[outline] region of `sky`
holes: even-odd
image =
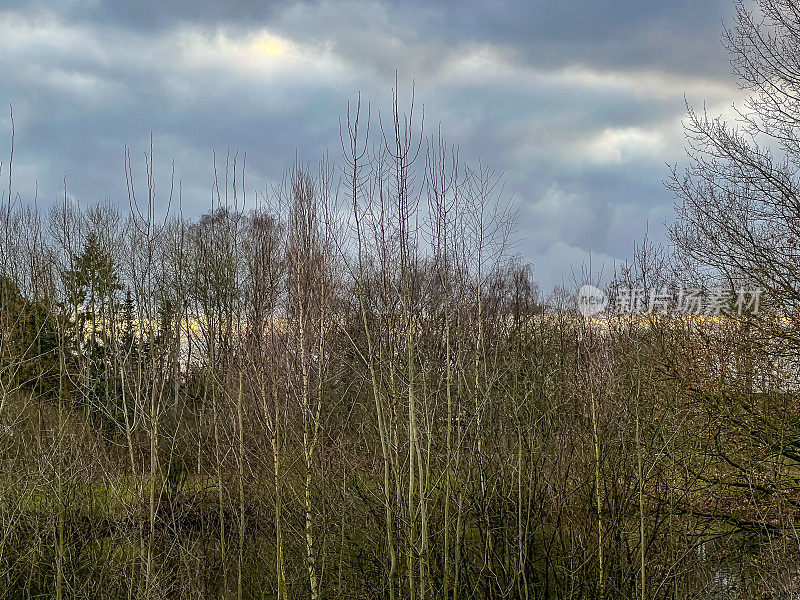
[[[714,115],[728,115],[743,99],[720,41],[723,25],[734,17],[732,0],[559,0],[319,1],[211,0],[4,0],[0,6],[0,119],[0,151],[6,177],[11,125],[8,103],[13,106],[15,137],[14,190],[25,201],[48,205],[63,196],[65,177],[69,196],[85,207],[104,199],[128,207],[122,152],[127,144],[140,182],[151,133],[154,141],[157,193],[167,195],[171,160],[182,183],[183,213],[196,216],[207,210],[211,195],[212,153],[246,152],[248,185],[261,190],[280,179],[293,160],[316,162],[327,150],[334,161],[340,155],[339,118],[359,93],[377,109],[388,108],[397,71],[402,98],[414,86],[429,128],[441,126],[448,140],[459,145],[462,161],[487,163],[503,175],[504,189],[518,213],[513,248],[533,264],[535,277],[543,290],[572,282],[573,273],[591,257],[592,270],[609,275],[645,233],[655,242],[665,242],[665,225],[672,220],[674,199],[664,185],[671,164],[686,163],[682,125],[687,102]]]

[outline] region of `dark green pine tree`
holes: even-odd
[[[93,413],[108,415],[115,413],[118,384],[112,368],[115,334],[119,304],[117,296],[122,287],[112,256],[104,249],[96,234],[90,232],[80,254],[73,258],[74,268],[64,273],[63,280],[69,304],[68,310],[75,316],[72,322],[77,360],[82,364],[75,365],[82,374],[83,387],[82,394]]]
[[[116,298],[116,294],[122,287],[112,258],[99,242],[95,234],[89,234],[81,254],[74,258],[73,262],[75,269],[65,272],[64,281],[70,302],[96,322],[107,311],[111,309]]]

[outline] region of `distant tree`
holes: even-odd
[[[75,268],[66,272],[64,276],[64,282],[69,298],[74,305],[82,308],[93,322],[99,319],[105,310],[112,306],[116,299],[116,294],[122,287],[113,259],[102,246],[96,234],[90,233],[81,253],[74,260]]]
[[[102,414],[116,414],[117,410],[118,383],[112,372],[112,360],[116,339],[118,301],[117,296],[122,287],[113,258],[101,244],[99,236],[95,232],[90,232],[80,254],[73,259],[74,268],[64,272],[63,281],[68,300],[68,311],[72,312],[73,342],[75,346],[75,370],[80,374],[78,381],[82,381],[84,401]]]

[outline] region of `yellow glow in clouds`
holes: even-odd
[[[253,45],[253,49],[260,54],[268,56],[277,56],[285,53],[287,49],[285,43],[278,38],[266,35],[259,38]]]

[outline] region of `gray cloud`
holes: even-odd
[[[570,264],[592,249],[596,261],[624,258],[647,225],[657,240],[663,222],[670,218],[672,199],[660,183],[666,174],[665,161],[681,160],[683,96],[719,112],[739,96],[719,41],[722,20],[733,11],[729,1],[647,3],[619,0],[584,2],[445,1],[436,3],[359,1],[279,2],[36,1],[11,0],[0,11],[0,52],[3,56],[0,99],[13,102],[17,127],[16,186],[23,195],[31,196],[36,181],[42,202],[58,196],[66,173],[70,190],[84,204],[103,198],[127,204],[122,165],[123,144],[128,143],[141,158],[152,130],[157,150],[159,189],[166,191],[172,157],[182,184],[188,212],[202,212],[210,195],[212,149],[246,152],[251,185],[277,180],[295,156],[313,162],[328,148],[335,158],[338,151],[338,118],[358,90],[386,108],[396,68],[406,89],[413,75],[429,123],[443,122],[448,137],[460,145],[465,160],[485,159],[505,174],[506,188],[513,191],[520,210],[518,249],[533,261],[545,287],[558,283]],[[7,115],[2,115],[0,133],[9,129]]]

